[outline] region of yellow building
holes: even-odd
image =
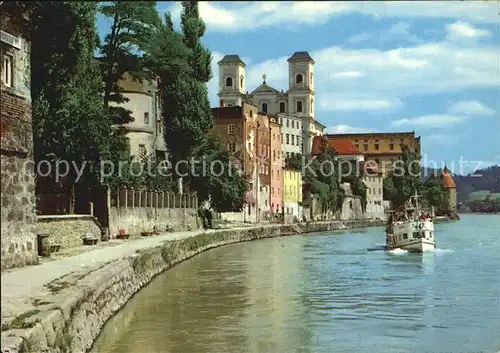
[[[285,169],[284,172],[284,191],[283,195],[284,201],[284,214],[291,214],[301,220],[302,214],[302,209],[300,205],[302,202],[302,180],[301,171]]]
[[[384,176],[391,170],[394,162],[401,158],[402,154],[402,146],[406,145],[417,154],[418,158],[421,158],[421,144],[420,137],[416,137],[414,132],[386,133],[363,133],[341,134],[331,134],[327,135],[328,140],[334,140],[347,139],[351,141],[354,145],[364,156],[366,162],[371,161],[376,162],[380,168]]]

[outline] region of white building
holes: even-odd
[[[379,171],[376,165],[365,165],[365,172],[366,174],[363,180],[367,188],[367,193],[366,216],[369,218],[375,219],[378,218],[382,219],[386,219],[385,210],[385,204],[383,198],[383,175],[381,171]]]
[[[160,114],[157,87],[156,82],[144,80],[143,82],[136,81],[126,74],[118,84],[121,89],[121,94],[129,101],[120,103],[120,106],[132,112],[133,121],[122,125],[127,131],[126,136],[129,138],[131,154],[135,156],[148,155],[154,155],[164,158],[167,150],[163,135],[163,126]]]
[[[302,155],[302,119],[298,117],[288,115],[284,113],[277,114],[281,125],[281,135],[282,157],[283,162],[287,158],[294,154]]]
[[[245,71],[246,65],[238,55],[227,55],[218,62],[219,68],[219,94],[221,106],[230,106],[234,105],[241,106],[243,102],[248,102],[257,106],[263,112],[275,114],[283,113],[300,118],[302,131],[302,154],[311,154],[312,137],[323,132],[324,126],[314,120],[315,112],[314,99],[315,95],[314,84],[314,61],[306,51],[296,52],[287,60],[289,64],[289,86],[286,92],[280,91],[266,84],[266,74],[263,75],[263,83],[249,94],[245,89],[246,76]]]

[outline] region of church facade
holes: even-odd
[[[243,102],[255,105],[263,113],[287,115],[298,118],[302,121],[302,153],[308,156],[311,152],[313,136],[323,135],[325,127],[315,120],[315,114],[314,61],[307,51],[296,52],[288,59],[289,71],[289,86],[287,92],[271,87],[266,81],[266,77],[264,73],[262,84],[250,93],[246,89],[246,65],[238,55],[226,55],[218,62],[219,70],[219,90],[220,106],[242,106]]]

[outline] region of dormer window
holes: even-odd
[[[267,103],[262,103],[262,111],[265,113],[269,112],[268,111],[268,107]]]
[[[303,110],[302,101],[297,101],[296,104],[296,109],[297,107],[296,111],[298,112],[302,112]]]
[[[233,85],[233,81],[232,77],[227,77],[225,83],[226,83],[226,87],[232,87]]]
[[[296,82],[297,84],[301,84],[303,82],[303,78],[302,74],[297,74],[296,77]]]

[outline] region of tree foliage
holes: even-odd
[[[43,159],[54,162],[63,160],[81,167],[85,163],[83,179],[91,184],[97,184],[101,154],[101,148],[109,136],[109,123],[102,115],[101,80],[99,73],[92,64],[93,55],[97,44],[95,25],[97,9],[95,3],[81,2],[35,2],[30,5],[32,41],[31,54],[31,91],[33,103],[33,123],[35,158],[37,162]],[[66,181],[69,187],[76,182],[76,169],[71,165]]]
[[[408,146],[404,145],[402,149],[402,159],[397,161],[394,166],[394,170],[388,175],[384,181],[384,198],[392,201],[394,207],[398,207],[402,204],[417,192],[420,192],[422,187],[420,175],[420,163],[415,152],[411,150]]]
[[[434,206],[438,209],[442,206],[444,199],[445,194],[443,189],[441,185],[441,180],[437,174],[434,174],[427,179],[422,186],[422,190],[423,196],[430,206]]]
[[[341,209],[345,193],[340,184],[341,180],[340,175],[340,167],[338,163],[336,163],[336,156],[335,152],[327,142],[328,141],[324,140],[320,148],[320,153],[311,160],[306,163],[304,181],[310,185],[312,193],[318,196],[322,208],[322,212],[332,211],[334,212]]]

